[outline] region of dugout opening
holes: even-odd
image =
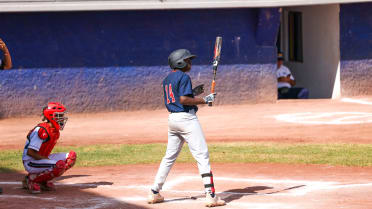
[[[310,98],[340,98],[340,49],[339,42],[340,36],[339,7],[338,3],[330,5],[303,6],[295,7],[288,7],[282,8],[280,29],[278,33],[277,45],[278,51],[283,53],[284,59],[284,65],[290,69],[296,80],[296,87],[304,87],[308,89],[310,93]]]

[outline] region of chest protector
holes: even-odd
[[[43,141],[43,142],[38,152],[39,155],[46,157],[48,157],[56,144],[60,136],[60,134],[59,130],[56,129],[51,127],[46,123],[40,123],[42,124],[37,124],[39,125],[34,128],[39,127],[40,127],[39,132],[38,130],[39,139],[40,137]]]

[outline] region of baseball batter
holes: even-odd
[[[55,190],[53,179],[60,176],[74,165],[76,160],[76,154],[73,150],[68,153],[59,153],[51,154],[52,151],[60,136],[60,130],[63,130],[67,120],[65,116],[66,109],[62,104],[58,103],[50,102],[47,106],[43,108],[43,120],[48,121],[39,124],[28,133],[26,143],[22,157],[24,168],[28,173],[22,183],[24,189],[28,189],[30,193],[36,194],[41,192],[41,190],[48,191]]]
[[[163,81],[164,102],[167,109],[170,113],[168,119],[168,143],[166,153],[162,160],[148,198],[148,204],[164,202],[164,198],[159,192],[164,184],[169,172],[181,150],[184,142],[188,143],[189,148],[191,153],[197,162],[198,168],[204,184],[206,195],[206,206],[211,207],[225,205],[225,202],[216,196],[214,187],[213,178],[210,165],[208,149],[203,132],[199,123],[196,113],[198,109],[197,105],[202,104],[207,104],[215,100],[215,94],[210,94],[203,98],[194,96],[190,77],[185,73],[191,70],[191,60],[197,56],[191,54],[187,49],[179,49],[172,52],[168,58],[168,62],[172,70],[169,74]]]

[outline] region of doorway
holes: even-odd
[[[310,93],[310,98],[340,98],[340,78],[339,65],[340,61],[339,32],[339,4],[326,5],[291,7],[286,7],[282,9],[281,22],[277,43],[278,51],[282,52],[284,56],[284,65],[290,69],[296,80],[296,86],[308,88]]]

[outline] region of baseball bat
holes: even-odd
[[[217,36],[216,39],[214,49],[213,66],[213,78],[211,86],[211,93],[215,93],[215,92],[216,80],[215,82],[217,70],[220,59],[221,50],[222,42],[222,37]],[[210,106],[214,105],[210,101],[208,105]]]

